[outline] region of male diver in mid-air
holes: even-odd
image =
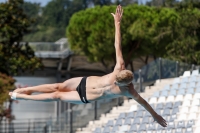
[[[152,107],[138,94],[134,87],[132,83],[133,77],[133,73],[130,71],[125,69],[125,65],[121,49],[121,38],[120,23],[122,18],[123,10],[120,5],[117,6],[115,14],[111,13],[114,18],[115,30],[115,40],[116,60],[116,64],[113,72],[108,74],[101,77],[96,76],[82,77],[78,77],[69,79],[62,83],[48,84],[24,88],[19,88],[9,93],[12,99],[19,99],[45,101],[53,101],[60,100],[76,104],[87,103],[98,100],[102,99],[111,98],[115,98],[123,96],[129,97],[134,99],[140,104],[151,114],[155,121],[157,121],[161,126],[166,127],[167,125],[166,121],[162,117],[156,113]],[[41,92],[40,94],[34,95],[30,94],[34,92]]]

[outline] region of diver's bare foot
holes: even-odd
[[[9,92],[9,97],[10,95],[11,99],[16,100],[17,94],[18,93],[13,92]]]
[[[12,100],[23,100],[26,95],[27,94],[22,94],[14,92],[9,92],[9,96],[10,96]]]

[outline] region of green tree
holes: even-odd
[[[21,5],[21,6],[24,12],[29,18],[34,19],[32,18],[37,18],[38,16],[41,12],[41,8],[40,3],[25,2]]]
[[[75,13],[70,20],[69,27],[68,25],[67,32],[67,36],[71,46],[71,49],[80,52],[84,53],[91,61],[102,61],[102,63],[106,66],[105,60],[110,60],[110,58],[114,58],[114,24],[113,19],[110,13],[114,11],[116,7],[112,6],[103,6],[102,8],[99,6],[94,7],[96,8],[91,8]]]
[[[131,5],[124,8],[124,13],[122,21],[121,29],[122,33],[122,45],[123,55],[127,65],[133,58],[138,57],[151,55],[158,56],[164,56],[165,52],[164,45],[159,45],[159,40],[155,38],[158,34],[157,31],[159,26],[167,25],[168,21],[165,20],[172,19],[173,21],[173,16],[176,16],[175,11],[168,9],[161,9],[145,6]],[[92,61],[101,61],[106,66],[105,60],[115,60],[115,51],[113,46],[114,40],[114,26],[112,22],[113,20],[109,13],[115,11],[115,6],[103,7],[97,7],[83,11],[74,14],[67,29],[67,36],[69,40],[72,49],[76,51],[82,52]]]
[[[150,1],[148,5],[155,6],[163,6],[164,4],[164,0],[152,0],[151,3]]]
[[[166,47],[167,49],[167,53],[166,57],[170,58],[171,59],[180,61],[188,63],[199,64],[200,62],[200,51],[199,53],[200,47],[200,39],[199,41],[200,33],[200,20],[200,10],[192,6],[191,4],[187,5],[181,5],[178,5],[175,7],[177,12],[178,12],[180,17],[179,21],[176,26],[173,27],[172,38],[173,36],[173,41]]]
[[[172,26],[178,22],[179,17],[175,10],[167,8],[162,8],[143,6],[144,7],[139,6],[141,7],[135,7],[137,11],[133,12],[129,12],[129,17],[125,16],[126,18],[124,19],[128,19],[130,16],[134,16],[134,20],[130,26],[129,25],[128,31],[131,37],[128,41],[134,40],[132,41],[137,42],[138,47],[136,51],[134,51],[133,55],[134,57],[152,55],[156,57],[163,57],[165,54],[166,48],[165,48],[167,44],[171,41],[173,41],[174,40],[170,39],[169,40],[171,31],[173,28]],[[132,5],[126,8],[130,10],[131,10]]]
[[[36,25],[32,28],[32,33],[26,35],[24,38],[25,41],[42,41],[53,42],[63,37],[65,37],[65,30],[73,13],[78,11],[81,10],[85,9],[88,5],[90,1],[89,0],[85,1],[75,0],[52,0],[42,9],[41,16],[36,17],[41,21],[35,21],[39,23],[34,24]],[[35,5],[29,6],[32,6],[28,8],[30,8]]]
[[[40,5],[40,3],[35,3],[27,2],[23,2],[25,3],[21,4],[21,6],[24,12],[27,16],[27,17],[33,21],[33,24],[32,22],[29,28],[31,32],[33,32],[37,31],[38,27],[41,22],[42,18],[41,16],[42,8]]]
[[[40,39],[37,39],[44,36],[37,33],[38,32],[39,32],[41,28],[42,18],[41,14],[42,10],[42,8],[39,3],[24,2],[21,6],[24,12],[27,16],[27,17],[33,21],[28,28],[30,32],[25,34],[25,36],[23,36],[23,41],[37,41]]]
[[[31,18],[35,18],[35,22],[30,28],[31,32],[25,36],[24,36],[23,40],[26,41],[55,41],[65,36],[65,31],[66,27],[68,24],[71,17],[74,13],[79,11],[81,10],[85,10],[86,8],[90,8],[94,6],[112,5],[119,4],[123,5],[123,6],[134,3],[134,0],[125,0],[121,1],[117,0],[116,1],[108,0],[51,0],[46,6],[42,8],[38,3],[25,2],[22,7]]]
[[[47,26],[56,27],[61,27],[66,26],[67,22],[65,12],[66,14],[66,9],[68,8],[70,1],[71,0],[53,0],[49,2],[43,9],[42,15],[43,17],[43,25]]]
[[[26,45],[21,45],[20,42],[21,41],[24,34],[28,32],[28,28],[30,25],[32,21],[29,19],[27,17],[24,13],[21,7],[21,4],[23,4],[23,0],[9,0],[8,2],[4,3],[0,3],[0,13],[1,11],[0,18],[1,22],[0,25],[0,73],[4,73],[0,75],[0,91],[2,92],[0,97],[0,106],[1,110],[0,115],[2,118],[2,115],[11,116],[3,110],[3,104],[2,104],[8,97],[8,92],[10,89],[14,89],[14,81],[15,80],[10,77],[6,76],[7,75],[12,76],[16,74],[20,71],[26,71],[28,70],[33,72],[36,69],[41,67],[41,63],[39,59],[34,56],[34,52],[29,46],[27,42]]]
[[[121,0],[122,1],[118,3],[121,4],[119,5],[126,6],[130,4],[137,4],[138,2],[138,0]]]
[[[137,15],[139,16],[133,24],[130,30],[132,36],[137,38],[138,34],[142,39],[142,42],[146,41],[144,46],[141,43],[141,47],[136,52],[142,54],[142,53],[147,54],[151,52],[158,57],[162,57],[187,63],[199,64],[200,57],[199,53],[200,47],[200,40],[199,42],[200,32],[199,16],[200,11],[196,7],[200,7],[199,3],[193,2],[195,3],[177,3],[173,5],[173,7],[168,8],[164,7],[160,8],[152,8],[147,12]],[[173,4],[173,0],[165,1]],[[149,46],[150,47],[146,47],[148,42]],[[146,40],[145,37],[149,38]]]
[[[13,118],[13,116],[11,114],[11,109],[10,105],[8,108],[6,108],[2,106],[5,101],[9,99],[9,94],[8,96],[9,91],[13,90],[14,88],[14,84],[15,80],[12,77],[8,76],[5,74],[0,73],[0,89],[1,87],[0,92],[0,124],[3,118],[4,117],[5,117],[10,120],[14,119]],[[11,100],[10,102],[12,102]]]
[[[183,62],[195,64],[199,64],[200,54],[199,56],[200,44],[199,39],[200,35],[199,22],[199,13],[200,4],[198,0],[184,0],[180,2],[176,2],[175,0],[167,0],[164,5],[165,7],[169,7],[175,9],[179,17],[178,18],[175,24],[174,22],[173,25],[167,24],[164,25],[166,26],[162,26],[157,30],[159,31],[158,36],[162,35],[162,39],[160,39],[159,43],[165,44],[165,49],[166,51],[164,57],[169,59],[176,60]],[[162,33],[168,33],[163,36]],[[164,36],[167,39],[163,39]]]
[[[0,27],[0,72],[4,73],[8,75],[12,75],[16,74],[20,71],[31,70],[33,70],[40,67],[41,63],[40,65],[39,59],[34,56],[34,51],[27,45],[29,44],[23,45],[19,43],[22,39],[24,34],[28,32],[28,28],[30,25],[32,21],[29,19],[27,17],[23,12],[22,8],[20,8],[20,4],[22,4],[24,0],[10,0],[9,2],[3,3],[0,4],[0,13],[1,11],[0,18],[1,22]]]
[[[68,24],[69,20],[72,15],[72,14],[76,12],[84,9],[87,8],[88,5],[85,5],[90,1],[70,0],[51,0],[43,9],[42,15],[43,17],[43,24],[44,26],[59,27],[66,27]]]
[[[111,5],[112,4],[112,0],[90,0],[93,2],[94,6],[98,6],[98,5],[102,6],[107,5]]]

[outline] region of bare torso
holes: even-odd
[[[115,79],[117,72],[113,72],[113,73],[108,74],[101,77],[99,76],[91,76],[87,77],[86,84],[86,96],[88,101],[94,101],[107,98],[115,98],[119,97],[123,95],[124,97],[128,92],[128,86],[126,87],[120,87],[114,84],[115,80]],[[69,79],[67,84],[67,88],[70,88],[70,90],[76,91],[76,88],[79,84],[82,78],[83,77],[77,77],[79,78],[75,78]]]
[[[114,80],[115,81],[109,73],[108,75],[106,75],[102,77],[96,77],[92,76],[87,78],[86,85],[86,95],[88,100],[90,101],[102,99],[109,98],[115,98],[120,96],[122,92],[121,91],[119,87],[114,84]]]

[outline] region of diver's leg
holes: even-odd
[[[30,95],[31,94],[35,92],[47,93],[51,93],[57,91],[58,89],[58,85],[60,85],[56,83],[54,84],[46,84],[35,86],[28,87],[22,88],[18,88],[13,91],[13,92],[17,93]]]
[[[79,77],[75,78],[69,79],[62,83],[46,84],[35,86],[23,88],[19,88],[13,91],[16,93],[27,94],[29,95],[33,93],[34,92],[49,93],[55,92],[58,91],[62,91],[67,92],[72,91],[76,91],[76,87],[79,85],[82,78],[83,77]]]
[[[23,93],[10,92],[9,95],[10,95],[12,99],[17,100],[28,100],[43,101],[54,101],[59,100],[54,96],[56,96],[55,92],[51,93],[44,93],[32,95],[28,95]]]
[[[68,102],[77,102],[77,103],[81,102],[81,100],[78,93],[75,91],[66,92],[62,92],[56,91],[57,92],[49,93],[45,93],[33,95],[22,94],[13,92],[10,92],[9,94],[13,99],[20,100],[28,100],[43,101],[55,101],[60,100]],[[14,93],[15,95],[13,98]]]

